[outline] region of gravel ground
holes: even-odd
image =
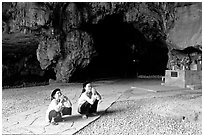
[[[114,103],[101,118],[94,122],[89,125],[76,133],[76,135],[153,135],[151,134],[158,135],[202,135],[202,94],[187,94],[189,95],[184,95],[169,97],[163,97],[135,100],[122,101]]]
[[[116,102],[97,120],[93,122],[75,134],[78,135],[151,135],[149,134],[170,135],[174,134],[181,135],[202,135],[202,92],[196,93],[191,92],[187,94],[187,93],[175,96],[166,97],[152,97],[144,99],[131,100],[121,101]],[[38,87],[22,88],[2,90],[2,117],[5,118],[11,115],[31,109],[42,105],[49,104],[50,100],[50,93],[56,86],[40,86]],[[81,90],[81,84],[76,84],[69,86],[65,85],[60,87],[66,95]],[[128,93],[124,93],[124,97],[129,96],[133,96],[134,94],[129,95]],[[74,96],[70,96],[73,101],[77,98]]]
[[[50,95],[53,90],[58,87],[62,90],[65,95],[69,95],[72,92],[80,91],[81,89],[81,85],[79,84],[70,85],[72,84],[68,85],[62,86],[59,85],[59,86],[52,85],[54,86],[38,86],[34,87],[20,88],[6,89],[2,90],[2,118],[5,118],[11,115],[29,110],[34,108],[37,107],[45,105],[49,105],[50,101]],[[69,99],[73,99],[73,97],[72,96],[68,96],[71,98]]]
[[[2,90],[2,116],[3,118],[7,117],[16,113],[23,112],[30,109],[37,107],[49,102],[49,95],[50,91],[46,91],[42,92],[40,89],[42,88],[40,87],[38,87],[38,90],[31,89],[33,88],[22,88],[10,89]]]

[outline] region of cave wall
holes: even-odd
[[[168,55],[169,57],[167,66],[169,70],[183,70],[183,69],[187,70],[191,70],[191,65],[195,65],[191,63],[193,63],[200,64],[197,62],[202,62],[202,5],[199,3],[194,3],[193,5],[183,6],[178,7],[176,10],[176,19],[174,25],[174,26],[167,34],[167,39],[166,41],[172,46],[170,46]]]
[[[3,73],[6,74],[5,77],[15,75],[18,71],[11,73],[8,68],[10,68],[8,61],[7,55],[9,55],[11,48],[19,51],[26,46],[34,53],[39,64],[35,66],[40,66],[38,69],[41,75],[48,70],[53,70],[57,82],[68,82],[74,73],[87,67],[94,58],[98,56],[100,51],[97,48],[94,30],[94,26],[98,25],[109,16],[112,18],[118,15],[122,18],[119,20],[126,24],[124,29],[127,29],[129,25],[134,30],[133,34],[129,37],[133,37],[122,45],[127,48],[126,53],[128,59],[130,56],[134,56],[134,60],[139,60],[147,55],[150,57],[148,58],[155,57],[153,61],[147,60],[147,62],[153,62],[160,58],[155,56],[159,50],[164,48],[164,52],[166,55],[166,48],[169,47],[178,48],[201,44],[201,33],[202,29],[201,24],[201,10],[200,3],[167,3],[163,2],[145,3],[147,2],[140,3],[134,2],[130,3],[120,2],[91,2],[77,3],[71,2],[63,3],[51,2],[37,3],[33,2],[25,3],[18,2],[8,3],[2,3],[2,29],[3,33],[2,40],[2,49],[4,57],[3,66]],[[28,57],[21,54],[22,57],[14,62],[18,62]],[[143,68],[148,68],[148,65],[144,65]],[[22,44],[22,40],[24,40],[24,44]],[[159,45],[159,47],[157,43],[163,43]],[[139,55],[139,59],[135,57]],[[155,66],[154,64],[150,64],[151,66]]]
[[[189,47],[189,46],[202,45],[202,4],[199,3],[197,4],[181,7],[179,7],[175,10],[177,11],[175,23],[174,27],[169,31],[167,40],[173,44],[171,45],[173,45],[179,49],[183,49]]]

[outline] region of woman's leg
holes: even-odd
[[[64,107],[62,111],[62,115],[71,115],[72,113],[72,108],[70,107]]]
[[[88,112],[89,114],[91,104],[86,101],[85,103],[81,105],[81,106],[78,110],[79,113],[82,114],[88,115]]]
[[[51,122],[53,118],[55,122],[60,122],[62,120],[61,113],[59,112],[54,111],[56,110],[51,110],[49,113],[49,121]]]
[[[91,105],[89,113],[96,113],[97,112],[98,100],[95,100],[94,104],[92,105]]]

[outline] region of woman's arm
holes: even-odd
[[[54,110],[58,112],[62,109],[63,105],[60,101],[58,104],[58,101],[54,99],[55,100],[52,100],[51,104]]]
[[[101,96],[94,87],[93,89],[92,87],[92,92],[96,99],[101,100]]]
[[[71,102],[67,96],[64,96],[64,98],[63,103],[65,107],[72,107],[72,103]]]

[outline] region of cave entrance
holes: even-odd
[[[131,26],[123,22],[122,16],[118,15],[112,15],[110,16],[106,16],[104,20],[102,20],[96,25],[94,27],[93,31],[94,45],[98,54],[98,55],[95,59],[94,57],[92,64],[89,65],[91,66],[92,65],[94,70],[96,70],[94,76],[103,77],[116,77],[126,75],[124,74],[127,70],[128,65],[129,59],[128,61],[129,53],[129,46],[131,45],[130,41],[131,39],[131,35],[132,31]]]
[[[135,78],[138,74],[145,75],[145,74],[150,75],[163,75],[165,71],[168,58],[167,54],[168,52],[167,46],[160,40],[156,40],[149,42],[144,36],[141,32],[134,28],[133,24],[129,23],[123,21],[123,16],[119,14],[112,15],[108,15],[103,19],[98,22],[98,24],[92,24],[88,26],[84,27],[86,31],[92,34],[94,42],[94,46],[97,52],[97,56],[93,58],[90,64],[83,70],[82,74],[78,72],[74,73],[80,76],[84,76],[85,79],[110,78],[114,77],[117,78],[128,78],[132,77]]]

